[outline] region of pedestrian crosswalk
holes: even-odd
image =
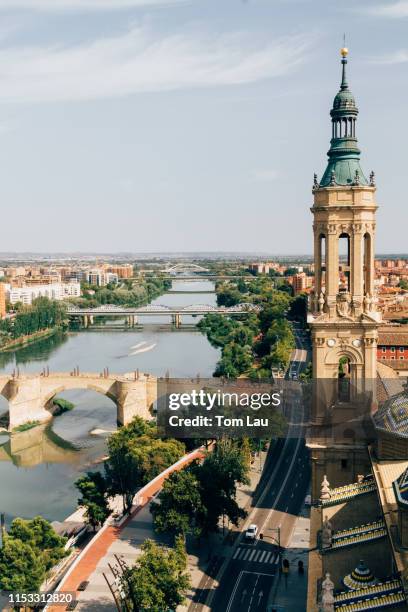
[[[233,556],[234,560],[255,562],[258,563],[265,563],[270,565],[274,565],[278,563],[278,554],[272,551],[268,551],[260,549],[256,549],[239,547],[235,552]]]

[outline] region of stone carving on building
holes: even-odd
[[[332,525],[328,519],[327,516],[324,522],[323,521],[322,532],[322,546],[325,550],[325,548],[330,548],[332,544]]]
[[[325,474],[321,485],[321,491],[320,500],[326,500],[330,499],[331,496],[330,491],[330,485],[327,479],[326,475]]]
[[[318,300],[319,308],[319,312],[321,312],[322,313],[324,309],[325,299],[323,293],[324,292],[321,292]]]
[[[351,296],[349,292],[342,292],[337,295],[336,307],[338,316],[341,317],[350,317],[351,313]]]
[[[322,583],[321,611],[322,612],[334,612],[334,601],[335,603],[334,594],[334,584],[330,578],[330,574],[326,572],[326,576]]]

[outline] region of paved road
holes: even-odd
[[[212,600],[206,603],[215,612],[262,612],[266,610],[270,591],[280,567],[280,557],[279,540],[282,548],[288,546],[301,507],[308,489],[310,477],[309,459],[300,425],[303,415],[300,391],[293,395],[290,410],[290,428],[288,437],[274,445],[267,458],[260,487],[261,492],[254,508],[245,524],[256,523],[264,540],[259,539],[252,543],[247,543],[241,535],[231,557],[221,569],[220,583]],[[297,348],[294,352],[292,361],[288,370],[288,377],[292,378],[294,371],[298,376],[305,366],[307,345],[304,333],[299,329],[295,329]],[[195,602],[190,609],[196,611],[203,607]]]

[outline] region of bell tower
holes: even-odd
[[[315,287],[309,301],[308,321],[311,331],[313,351],[313,376],[314,390],[312,403],[311,424],[307,444],[311,452],[313,499],[319,499],[321,484],[327,476],[331,486],[340,486],[357,480],[358,475],[369,473],[370,465],[367,450],[367,418],[375,401],[378,326],[381,320],[374,288],[374,245],[377,207],[374,172],[367,179],[360,165],[360,155],[356,135],[358,109],[348,85],[346,71],[348,50],[344,47],[341,51],[342,75],[340,89],[336,95],[330,112],[332,134],[326,169],[320,181],[314,175],[313,194],[314,201],[311,211],[313,215]]]
[[[334,379],[346,372],[350,380],[356,384],[360,381],[376,378],[376,353],[377,331],[380,320],[374,288],[374,250],[376,203],[376,189],[373,171],[367,179],[360,166],[360,151],[357,144],[356,127],[358,112],[354,97],[348,86],[346,71],[348,50],[344,47],[341,51],[342,75],[340,89],[336,95],[330,112],[332,133],[327,167],[320,181],[314,176],[313,194],[314,202],[311,211],[313,215],[315,287],[309,305],[308,321],[311,328],[313,347],[313,379]]]

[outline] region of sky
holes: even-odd
[[[340,81],[340,49],[345,31],[349,53],[348,78],[360,111],[357,130],[365,174],[376,171],[378,204],[377,253],[407,252],[408,211],[407,190],[408,0],[191,0],[0,0],[0,251],[74,252],[233,251],[279,254],[304,254],[312,252],[312,174],[323,175],[331,131],[329,112]]]

